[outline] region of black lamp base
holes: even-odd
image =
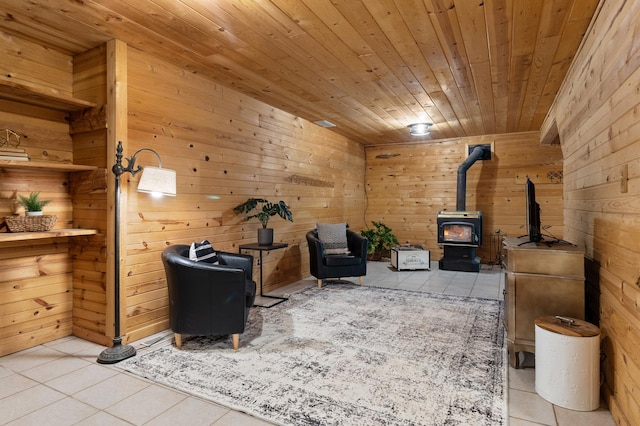
[[[130,345],[123,345],[120,343],[116,343],[111,347],[107,348],[97,357],[97,362],[103,364],[114,364],[126,359],[132,357],[136,355],[136,351],[134,347]]]

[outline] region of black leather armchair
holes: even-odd
[[[347,243],[350,254],[325,254],[323,245],[318,236],[317,230],[315,229],[310,231],[305,235],[308,243],[310,263],[310,272],[318,281],[318,287],[321,288],[323,279],[330,278],[355,277],[360,277],[359,282],[361,286],[363,282],[363,276],[366,275],[368,240],[364,237],[357,233],[347,229]]]
[[[166,274],[169,298],[170,328],[175,334],[176,345],[179,349],[182,344],[182,334],[191,335],[232,335],[233,349],[238,349],[240,333],[244,331],[250,309],[253,305],[256,293],[256,284],[252,279],[253,257],[245,254],[218,252],[219,265],[215,265],[204,261],[198,262],[189,259],[189,245],[171,245],[162,252],[162,259]]]

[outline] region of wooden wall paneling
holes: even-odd
[[[25,327],[19,330],[14,327],[9,327],[6,334],[0,332],[0,354],[5,355],[48,342],[67,336],[71,333],[71,317],[67,311],[61,314],[45,318],[41,320],[34,320],[24,324]]]
[[[68,238],[5,242],[0,248],[0,313],[0,356],[71,334],[72,304],[72,263],[69,253]],[[0,127],[14,130],[21,136],[20,147],[25,149],[33,161],[69,163],[73,161],[72,145],[66,113],[54,109],[23,103],[18,98],[0,101]],[[1,66],[3,78],[31,87],[39,93],[69,97],[71,93],[72,63],[68,55],[49,50],[38,44],[1,33],[3,41],[0,47],[4,60]],[[39,191],[42,198],[53,200],[45,209],[45,213],[58,215],[55,229],[72,227],[72,202],[69,192],[69,176],[67,172],[30,169],[0,168],[0,216],[24,213],[15,202],[17,194],[26,195],[33,191]]]
[[[44,239],[28,242],[16,242],[3,244],[0,251],[0,356],[66,336],[71,333],[72,285],[72,266],[68,253],[68,243],[63,239],[50,240]]]
[[[74,282],[73,303],[73,331],[74,335],[105,345],[110,343],[106,318],[107,312],[112,311],[107,304],[107,259],[108,207],[107,192],[110,169],[107,165],[107,116],[108,112],[107,81],[107,48],[106,44],[77,55],[73,58],[74,70],[73,91],[75,97],[92,101],[100,106],[94,108],[72,113],[69,127],[73,142],[73,151],[74,163],[96,166],[98,170],[71,174],[70,188],[73,204],[73,227],[96,229],[100,232],[96,235],[72,239],[70,251],[74,264],[73,277]]]
[[[601,390],[617,424],[640,424],[640,396],[637,391],[640,387],[640,360],[635,349],[640,338],[640,312],[635,301],[639,298],[640,267],[637,262],[640,246],[633,236],[640,234],[640,221],[637,213],[640,208],[640,147],[637,136],[640,123],[637,92],[640,85],[640,59],[636,37],[628,37],[640,30],[640,4],[615,0],[601,3],[597,19],[592,24],[579,52],[547,117],[544,126],[556,123],[564,156],[564,190],[566,199],[564,217],[566,238],[585,245],[588,256],[599,264],[600,302],[600,325],[603,337],[602,350],[606,356],[602,366],[605,380]]]
[[[358,230],[364,225],[364,147],[350,140],[216,84],[164,61],[130,48],[128,52],[129,152],[149,146],[162,156],[163,166],[177,171],[178,196],[158,200],[133,192],[140,176],[127,177],[128,199],[126,254],[126,281],[128,336],[140,338],[166,327],[166,285],[159,253],[168,245],[209,239],[216,249],[237,252],[239,244],[255,241],[259,221],[248,221],[232,212],[233,207],[255,195],[275,201],[282,199],[291,205],[294,216],[293,224],[276,217],[270,221],[278,240],[289,243],[289,248],[263,256],[265,291],[302,279],[309,275],[308,252],[304,235],[317,221],[332,222],[347,221]],[[154,156],[145,154],[139,158],[140,164],[156,164]]]
[[[108,100],[107,95],[107,65],[106,61],[107,49],[107,44],[102,44],[97,47],[86,51],[73,57],[73,93],[74,97],[90,101],[98,105],[106,105]]]
[[[33,192],[39,192],[42,200],[52,201],[44,208],[45,214],[50,214],[58,216],[54,229],[70,228],[72,221],[71,211],[72,207],[71,201],[68,191],[68,173],[51,171],[52,172],[6,168],[0,174],[0,193],[2,197],[0,201],[0,216],[19,214],[24,214],[24,208],[17,204],[18,195],[26,196]]]
[[[107,252],[106,293],[107,306],[105,323],[108,337],[115,338],[115,315],[119,315],[120,335],[125,345],[129,340],[127,334],[125,285],[126,257],[124,247],[126,243],[127,227],[127,208],[128,188],[126,184],[129,174],[121,175],[120,198],[120,211],[115,213],[115,183],[113,174],[107,172],[107,226],[106,230]],[[123,166],[127,166],[126,158],[135,152],[127,139],[128,85],[127,45],[119,40],[110,40],[106,45],[106,120],[107,124],[106,141],[106,162],[108,172],[115,161],[116,148],[120,140],[123,144]],[[115,226],[116,214],[120,223],[119,236],[120,246],[118,253],[113,245],[116,235]],[[115,263],[119,263],[119,294],[115,294]],[[120,311],[115,313],[115,296],[120,300]]]
[[[43,46],[0,31],[1,49],[3,60],[0,64],[0,75],[18,83],[40,88],[45,88],[53,93],[58,93],[64,95],[71,95],[72,73],[72,61],[69,55],[49,49]]]
[[[0,105],[0,126],[11,129],[20,135],[20,148],[24,148],[33,161],[57,162],[72,163],[71,144],[66,113],[29,105],[21,105],[17,102],[3,101]]]
[[[478,161],[467,170],[466,210],[483,210],[483,245],[478,251],[484,263],[494,259],[490,239],[499,229],[501,234],[515,237],[525,234],[525,196],[523,175],[531,175],[536,183],[536,199],[541,205],[542,224],[547,233],[562,239],[562,154],[559,146],[540,147],[537,131],[516,134],[494,135],[446,140],[428,143],[373,147],[367,147],[367,226],[373,221],[381,221],[392,229],[401,243],[424,244],[432,251],[432,258],[437,261],[443,252],[437,245],[437,230],[436,217],[439,210],[456,210],[457,169],[466,157],[465,151],[469,145],[494,143],[495,147],[491,160]],[[548,179],[550,173],[558,178]]]

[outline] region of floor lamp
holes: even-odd
[[[162,168],[162,163],[159,155],[155,150],[148,148],[143,148],[135,152],[131,158],[127,158],[127,168],[122,166],[122,142],[119,141],[117,147],[116,162],[112,169],[115,176],[115,202],[114,206],[115,216],[115,236],[114,241],[115,263],[114,287],[115,327],[112,347],[106,348],[98,357],[97,362],[103,364],[113,364],[136,355],[136,350],[130,345],[123,345],[120,333],[120,178],[123,173],[128,172],[134,175],[143,170],[138,186],[137,191],[160,195],[176,196],[176,171]],[[143,151],[149,151],[155,154],[158,160],[159,167],[135,167],[136,156]]]

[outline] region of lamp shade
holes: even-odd
[[[143,192],[171,196],[176,196],[176,172],[173,170],[162,168],[147,166],[143,168],[141,177],[137,188],[138,192]]]

